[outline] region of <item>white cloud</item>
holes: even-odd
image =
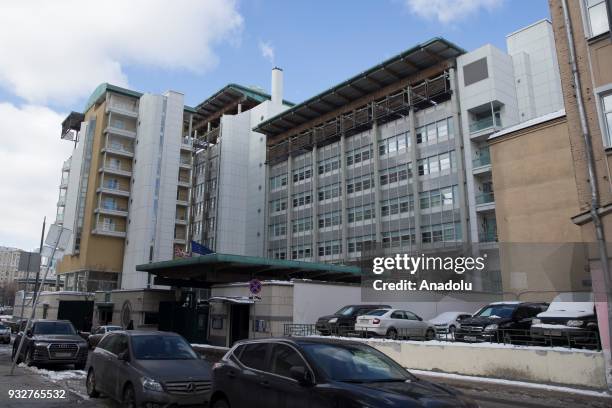
[[[43,217],[47,215],[47,226],[55,220],[56,205],[58,198],[62,161],[69,156],[73,146],[70,142],[60,140],[61,121],[66,116],[44,107],[32,105],[19,107],[9,103],[0,103],[0,161],[1,165],[0,178],[0,212],[1,216],[0,229],[0,245],[15,246],[24,249],[31,250],[39,245],[40,230]]]
[[[212,47],[221,42],[236,43],[243,25],[243,19],[237,10],[236,0],[106,0],[93,4],[79,0],[23,0],[3,3],[0,17],[0,86],[32,103],[58,102],[68,103],[87,95],[102,81],[126,86],[128,80],[124,71],[125,66],[131,65],[190,70],[202,72],[215,66],[219,60]]]
[[[418,16],[431,20],[437,20],[442,23],[445,24],[464,19],[476,13],[481,9],[491,11],[501,5],[504,0],[405,0],[410,11]]]
[[[274,48],[271,44],[270,42],[266,42],[260,41],[259,44],[260,51],[262,56],[267,59],[272,63],[274,63],[275,56],[275,52]]]

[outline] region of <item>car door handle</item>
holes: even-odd
[[[268,388],[270,385],[268,381],[266,380],[262,380],[260,383],[261,386],[265,388]]]

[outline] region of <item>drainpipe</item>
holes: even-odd
[[[612,317],[612,298],[610,286],[609,263],[604,231],[600,216],[597,211],[599,207],[599,191],[597,183],[596,174],[595,163],[592,144],[585,111],[579,72],[577,66],[575,46],[572,28],[568,9],[567,0],[561,0],[564,22],[566,31],[572,77],[572,82],[575,92],[582,135],[584,140],[591,196],[590,212],[595,230],[607,298],[608,316],[608,346],[607,355],[605,355],[606,375],[608,386],[612,391],[612,359],[610,347],[610,342],[612,342],[612,326],[610,323],[610,317]]]

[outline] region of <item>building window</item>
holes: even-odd
[[[414,229],[410,229],[391,231],[387,232],[383,232],[382,237],[382,244],[383,248],[388,248],[407,247],[415,243],[415,234]]]
[[[339,160],[338,156],[335,156],[318,162],[318,174],[320,175],[334,171],[339,169]]]
[[[350,254],[359,253],[364,250],[372,249],[374,247],[375,239],[375,235],[368,235],[359,237],[351,238],[347,240],[348,253]]]
[[[347,194],[350,194],[356,192],[364,191],[374,187],[374,180],[372,174],[368,174],[363,176],[354,178],[348,181],[346,186]]]
[[[281,175],[270,177],[270,190],[273,190],[282,188],[286,186],[287,184],[287,175],[285,174],[281,174]]]
[[[395,199],[385,200],[381,201],[381,217],[400,214],[407,213],[414,210],[414,201],[413,196],[403,196]]]
[[[612,146],[612,92],[605,95],[603,95],[601,99],[602,103],[603,119],[603,127],[602,131],[604,134],[606,147]]]
[[[405,180],[412,176],[411,167],[411,162],[406,165],[402,165],[391,168],[385,169],[380,171],[380,185],[382,186],[394,183]]]
[[[286,232],[286,223],[282,222],[283,223],[279,223],[270,225],[269,229],[269,233],[271,237],[278,237],[285,236]]]
[[[370,220],[375,218],[375,210],[373,204],[368,204],[368,205],[350,208],[347,210],[348,214],[348,223]]]
[[[461,222],[456,222],[454,223],[450,223],[430,225],[422,227],[421,237],[423,243],[453,242],[460,241],[461,239]]]
[[[286,249],[284,248],[279,248],[275,249],[270,249],[269,252],[269,257],[273,259],[286,259]]]
[[[310,190],[305,192],[301,192],[301,193],[294,194],[292,200],[293,208],[295,208],[311,204],[312,198]]]
[[[606,4],[606,0],[585,0],[586,14],[588,21],[589,29],[590,33],[586,33],[588,37],[595,37],[610,30],[608,19]]]
[[[310,245],[301,245],[297,246],[292,246],[292,259],[304,259],[311,258],[312,254],[312,250]]]
[[[341,211],[334,211],[323,214],[319,215],[318,222],[318,227],[323,228],[335,226],[340,225],[341,221]]]
[[[271,213],[276,213],[281,212],[286,210],[287,206],[287,201],[284,197],[280,199],[274,200],[270,202]]]
[[[293,171],[293,182],[296,183],[306,180],[311,178],[311,172],[312,174],[311,166],[307,166],[303,167]]]
[[[322,201],[339,197],[340,195],[340,183],[336,183],[334,184],[333,184],[321,187],[318,190],[318,201]]]
[[[318,252],[319,256],[328,256],[341,254],[342,250],[341,249],[341,240],[334,240],[332,241],[319,242],[318,247]]]
[[[348,166],[359,163],[364,162],[370,159],[371,157],[372,150],[370,146],[368,146],[361,148],[357,149],[347,152],[346,161],[346,165]]]
[[[312,227],[312,218],[310,217],[307,217],[298,219],[292,221],[292,232],[295,233],[310,231]]]

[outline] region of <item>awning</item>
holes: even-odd
[[[219,303],[243,304],[254,304],[255,300],[251,298],[247,297],[233,297],[219,296],[215,296],[217,297],[212,297],[208,299],[207,298],[207,302],[212,303],[216,302]]]

